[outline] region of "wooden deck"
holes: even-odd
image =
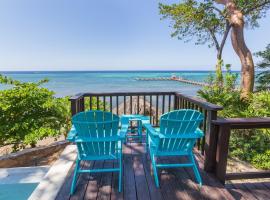
[[[145,200],[151,199],[155,200],[194,199],[227,199],[270,199],[270,183],[259,183],[253,184],[249,183],[241,184],[227,184],[225,187],[221,184],[211,175],[206,173],[202,170],[203,166],[203,159],[200,154],[196,154],[196,158],[200,169],[203,181],[203,187],[199,188],[195,181],[192,170],[186,168],[170,169],[162,170],[160,173],[160,182],[161,186],[159,190],[155,187],[154,180],[151,169],[151,163],[149,159],[149,155],[146,153],[144,144],[132,143],[124,147],[124,159],[123,164],[124,168],[123,175],[123,189],[122,193],[118,193],[117,189],[118,179],[118,173],[102,173],[87,175],[89,174],[80,175],[78,180],[75,194],[71,196],[69,194],[73,169],[69,173],[69,175],[66,180],[66,184],[63,185],[56,199],[63,200],[68,199],[72,200],[95,199],[106,199]],[[83,168],[110,167],[117,164],[111,161],[99,162],[90,163],[86,162],[83,164]],[[185,161],[178,158],[164,158],[159,160],[159,162],[169,161],[172,162],[183,162]]]

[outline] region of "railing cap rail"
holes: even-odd
[[[251,118],[219,118],[216,120],[212,120],[212,123],[216,125],[260,125],[265,124],[263,125],[269,124],[270,126],[270,117],[255,117]]]
[[[79,93],[75,95],[74,95],[69,98],[70,101],[79,99],[84,96],[84,93]]]
[[[146,95],[146,96],[149,95],[173,95],[176,93],[172,91],[167,92],[163,91],[165,92],[159,91],[150,91],[152,92],[148,91],[144,91],[146,92],[105,92],[89,93],[85,93],[82,95],[87,96],[131,96],[129,95],[137,96],[137,95],[141,96]]]
[[[223,107],[215,104],[210,103],[200,98],[187,95],[183,94],[179,92],[176,92],[176,96],[189,100],[189,101],[198,105],[207,110],[211,110],[216,111],[223,110]]]
[[[150,92],[144,91],[146,92],[109,92],[87,93],[81,93],[77,94],[74,96],[70,97],[70,99],[71,101],[79,99],[83,97],[96,96],[137,96],[141,96],[146,95],[144,96],[151,95],[175,95],[178,97],[180,97],[203,108],[204,109],[214,111],[218,111],[223,109],[223,107],[208,102],[200,98],[194,97],[187,95],[181,94],[183,93],[173,91],[165,92],[159,92],[153,91],[155,92]]]

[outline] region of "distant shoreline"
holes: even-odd
[[[164,73],[172,73],[187,72],[192,73],[196,72],[203,73],[213,73],[216,71],[212,70],[73,70],[75,71],[68,70],[54,71],[50,70],[48,71],[44,71],[40,70],[42,71],[0,71],[0,73],[10,73],[8,74],[17,73],[56,73],[120,73],[131,73],[135,72],[148,73],[153,73],[157,72]],[[241,71],[233,70],[231,71],[234,72],[239,72]],[[227,71],[222,71],[225,72]]]

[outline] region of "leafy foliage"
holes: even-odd
[[[214,33],[215,34],[222,35],[225,29],[226,21],[223,15],[224,13],[218,9],[214,7],[214,1],[206,1],[200,2],[193,0],[186,0],[178,4],[167,5],[163,4],[159,4],[160,13],[163,17],[163,19],[167,18],[171,19],[173,25],[172,27],[174,30],[172,34],[173,37],[176,37],[181,40],[186,38],[186,41],[189,41],[195,37],[197,38],[196,44],[203,44],[208,43],[209,47],[213,46],[215,43],[212,37]]]
[[[210,77],[208,82],[212,84],[212,87],[206,87],[199,91],[198,94],[201,97],[212,103],[220,105],[224,108],[219,114],[220,117],[270,117],[270,91],[263,91],[256,93],[252,94],[248,101],[241,98],[241,93],[236,87],[236,83],[235,83],[237,76],[231,72],[229,66],[227,66],[227,71],[225,74],[225,79],[223,85],[216,84],[215,77]],[[231,135],[229,148],[230,152],[230,156],[237,157],[241,159],[249,162],[258,168],[266,169],[270,169],[270,157],[269,155],[270,133],[269,129],[260,129],[252,130],[233,130]]]
[[[97,108],[99,107],[100,110],[104,110],[103,109],[106,111],[109,111],[109,106],[106,101],[104,105],[104,102],[100,100],[98,101],[96,97],[92,97],[92,108],[91,110],[98,110]],[[90,110],[90,101],[90,97],[86,97],[84,98],[85,104],[85,110]]]
[[[256,55],[262,58],[262,60],[259,64],[258,62],[257,68],[263,70],[263,71],[258,74],[256,78],[257,78],[257,84],[258,82],[257,90],[261,91],[262,90],[269,90],[270,88],[270,43],[266,48],[266,50],[258,52],[254,55]]]
[[[234,2],[239,10],[241,10],[245,16],[245,19],[246,23],[250,28],[254,28],[259,26],[258,20],[265,16],[265,15],[267,11],[270,7],[270,0],[234,0]]]
[[[37,141],[48,136],[57,136],[66,131],[69,125],[69,103],[67,98],[54,98],[54,92],[40,86],[48,81],[46,78],[36,83],[22,82],[0,75],[0,83],[3,84],[11,85],[11,89],[1,90],[0,93],[0,145],[10,144],[14,144],[14,150],[27,145],[35,146]]]
[[[220,84],[220,80],[216,81],[217,78],[211,75],[208,79],[208,82],[210,86],[205,87],[202,89],[198,91],[198,95],[207,101],[215,104],[220,105],[227,109],[220,111],[220,114],[225,117],[236,117],[243,114],[241,114],[241,111],[247,106],[247,102],[243,101],[240,96],[240,92],[237,90],[236,86],[236,82],[238,75],[239,74],[233,73],[231,71],[231,66],[230,65],[226,65],[226,72],[224,76],[224,79],[222,84]],[[235,110],[232,114],[231,110]]]
[[[196,38],[196,44],[203,44],[208,43],[209,47],[215,46],[218,47],[220,46],[217,41],[219,35],[224,35],[226,31],[226,27],[229,21],[228,12],[226,6],[222,7],[217,4],[223,1],[221,0],[203,0],[199,1],[193,0],[184,0],[179,3],[175,3],[170,5],[163,4],[159,4],[160,13],[163,17],[163,19],[170,19],[172,24],[173,31],[172,36],[182,40],[182,39],[186,39],[186,41]],[[258,21],[261,18],[265,16],[267,10],[270,6],[270,0],[233,0],[237,8],[242,11],[247,25],[252,28],[259,26]]]
[[[235,156],[247,161],[251,162],[255,167],[265,169],[270,169],[270,157],[269,155],[270,151],[269,147],[270,141],[270,129],[260,129],[252,130],[234,130],[231,137],[230,146],[231,156]],[[242,112],[243,117],[270,117],[270,92],[265,91],[261,91],[261,92],[253,94],[248,105]]]
[[[233,34],[232,43],[234,48],[242,64],[242,72],[246,71],[246,73],[242,73],[243,78],[248,80],[248,85],[245,80],[241,82],[242,94],[242,98],[249,98],[249,93],[253,91],[254,81],[254,66],[251,54],[247,53],[250,50],[246,47],[242,28],[248,27],[254,28],[259,26],[258,20],[265,16],[267,10],[270,6],[270,0],[184,0],[179,3],[169,4],[159,4],[160,14],[164,17],[161,19],[169,19],[173,28],[172,37],[176,37],[181,40],[189,41],[194,39],[196,44],[206,44],[210,47],[214,46],[217,52],[216,81],[222,83],[221,68],[222,54],[230,29],[233,29],[232,36]],[[245,63],[249,63],[253,66],[250,67]],[[250,61],[245,61],[244,57]],[[242,54],[247,56],[239,56]],[[240,29],[235,28],[237,27],[241,27]]]

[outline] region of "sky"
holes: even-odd
[[[83,0],[0,0],[0,71],[24,71],[61,70],[213,70],[216,62],[216,54],[214,49],[210,49],[206,46],[196,46],[193,41],[186,43],[170,36],[172,30],[169,26],[169,21],[160,20],[158,2],[168,3],[179,2],[175,0]],[[263,50],[270,41],[270,13],[266,18],[260,20],[260,28],[253,30],[245,30],[246,43],[252,52]],[[232,48],[230,40],[228,40],[224,52],[224,62],[232,64],[232,69],[239,70],[241,65],[238,58]],[[258,62],[257,58],[253,59]]]

